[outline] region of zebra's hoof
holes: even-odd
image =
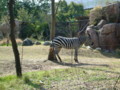
[[[78,64],[79,64],[79,61],[74,61]]]

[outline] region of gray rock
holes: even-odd
[[[51,41],[45,41],[43,45],[47,46],[51,45]]]
[[[41,43],[37,41],[33,44],[37,45],[41,45]]]
[[[26,38],[23,42],[23,44],[21,45],[25,46],[29,46],[33,45],[33,42],[28,38]]]

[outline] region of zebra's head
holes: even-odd
[[[88,46],[93,47],[94,43],[92,40],[91,35],[89,33],[88,28],[90,27],[88,27],[85,32],[86,39],[85,44],[85,46]]]
[[[85,44],[84,42],[85,46],[89,46],[92,47],[94,43],[93,43],[90,35],[86,33],[85,37],[86,36]]]
[[[83,33],[83,31],[78,33],[78,36],[80,39],[81,37],[85,46],[89,46],[92,47],[94,43],[93,42],[91,37],[87,30],[87,28]]]

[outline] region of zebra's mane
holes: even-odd
[[[58,36],[53,39],[59,38],[72,39],[77,39],[82,38],[86,38],[85,34],[84,37],[82,34],[81,36],[75,37],[68,37]]]

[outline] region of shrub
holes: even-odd
[[[99,7],[96,7],[90,11],[90,23],[91,25],[95,25],[102,19],[103,15],[102,11],[102,7],[98,6]]]

